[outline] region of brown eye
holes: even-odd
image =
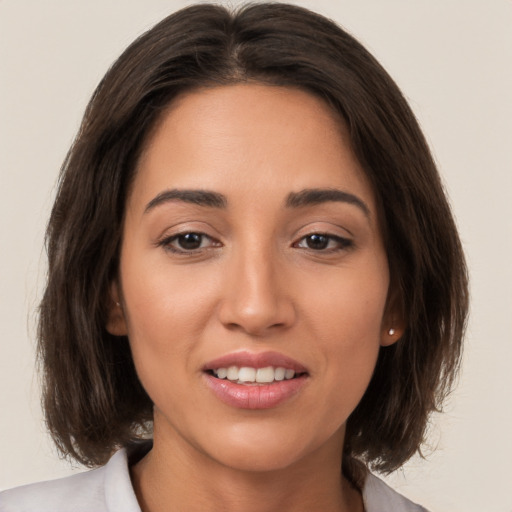
[[[186,250],[192,250],[199,249],[202,245],[204,235],[197,233],[186,233],[176,237],[174,240],[175,244],[181,249]]]
[[[167,251],[178,254],[191,254],[198,253],[204,249],[207,249],[220,246],[220,243],[206,234],[198,232],[182,232],[184,233],[175,234],[160,241],[158,245],[162,247]]]
[[[313,233],[302,238],[296,245],[296,247],[317,251],[324,251],[328,252],[346,249],[352,246],[353,242],[350,240],[342,237],[319,233]]]
[[[328,246],[330,238],[328,236],[319,234],[313,234],[308,236],[304,239],[306,244],[309,249],[319,250],[326,249]]]

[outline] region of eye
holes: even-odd
[[[187,253],[196,252],[206,248],[217,246],[220,244],[206,234],[197,232],[187,232],[181,233],[166,238],[158,244],[162,246],[166,249],[176,253]]]
[[[318,233],[313,233],[306,236],[299,240],[299,242],[295,244],[296,247],[318,251],[333,251],[345,249],[353,245],[351,240],[341,237],[333,235]]]

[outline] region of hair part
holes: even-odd
[[[91,467],[105,463],[115,448],[132,445],[152,424],[152,403],[137,378],[127,338],[111,336],[105,329],[110,287],[117,275],[125,204],[144,143],[169,104],[181,93],[201,88],[247,82],[299,88],[323,99],[347,124],[353,149],[375,191],[391,273],[391,291],[406,323],[405,333],[396,344],[381,348],[375,372],[363,399],[348,420],[343,464],[345,473],[356,482],[361,474],[359,461],[376,470],[389,472],[399,467],[417,451],[423,441],[429,415],[440,408],[455,379],[459,365],[468,304],[467,275],[460,241],[436,167],[417,121],[395,83],[373,57],[355,39],[331,21],[302,7],[264,3],[245,6],[232,12],[223,7],[206,4],[190,6],[164,19],[129,46],[99,84],[86,110],[79,133],[62,166],[58,192],[47,230],[48,280],[40,308],[38,345],[43,381],[43,402],[48,427],[60,451]]]

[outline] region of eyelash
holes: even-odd
[[[347,238],[339,236],[326,233],[316,232],[304,236],[297,242],[292,245],[295,247],[301,248],[315,252],[330,253],[336,252],[349,249],[354,245],[353,241]],[[301,247],[299,243],[306,242],[309,238],[310,240],[314,237],[322,238],[327,241],[327,245],[333,242],[337,245],[334,247],[327,247],[320,249],[314,249],[310,247]]]
[[[172,243],[188,235],[195,235],[201,238],[201,245],[204,239],[208,239],[213,242],[212,247],[217,247],[221,245],[220,242],[215,241],[212,237],[209,236],[204,233],[193,231],[185,231],[187,232],[178,233],[171,236],[165,238],[158,242],[158,246],[162,247],[166,250],[175,254],[189,256],[197,254],[210,247],[203,248],[201,247],[193,249],[185,249],[176,247],[172,245]]]
[[[220,247],[222,244],[204,233],[191,231],[178,233],[160,240],[157,245],[162,247],[166,250],[175,254],[189,256],[196,255],[207,249]],[[314,232],[300,238],[297,242],[293,243],[292,247],[308,250],[317,253],[334,253],[352,248],[355,244],[350,239],[326,233]],[[182,238],[191,235],[200,237],[200,245],[205,240],[210,240],[212,245],[205,247],[201,247],[190,249],[179,248],[172,245],[172,244]],[[311,239],[314,237],[323,238],[329,246],[333,242],[337,245],[334,247],[327,247],[316,249],[309,247],[302,247],[300,243],[307,243],[307,239]]]

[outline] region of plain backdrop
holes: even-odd
[[[291,2],[317,10],[337,21],[368,47],[387,69],[407,96],[432,146],[456,216],[468,260],[472,286],[472,309],[461,379],[443,415],[433,418],[425,460],[414,458],[404,469],[388,479],[398,490],[436,512],[512,512],[512,114],[512,4],[511,0],[311,0]],[[0,488],[67,475],[74,469],[58,458],[45,432],[39,404],[38,382],[34,369],[35,319],[46,267],[43,240],[45,225],[53,200],[58,169],[75,134],[88,98],[111,63],[135,37],[171,12],[192,2],[163,0],[0,0],[0,391]]]

